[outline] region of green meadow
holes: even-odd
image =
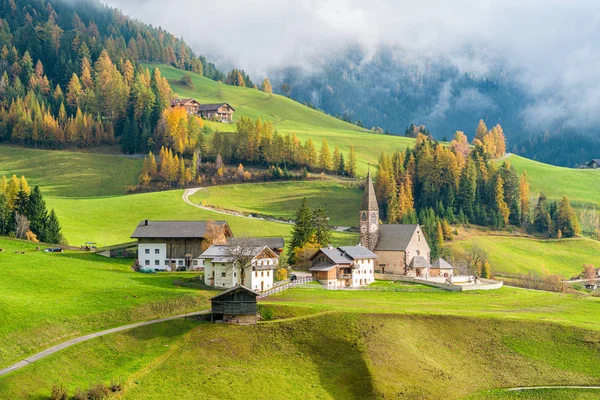
[[[358,213],[362,196],[362,191],[356,184],[331,180],[312,180],[310,181],[276,182],[268,183],[243,184],[208,187],[198,191],[189,198],[195,203],[227,210],[233,210],[248,214],[266,215],[291,221],[305,196],[311,208],[321,207],[325,209],[332,225],[353,226],[358,225]]]
[[[173,279],[183,274],[161,274],[145,275],[131,271],[132,260],[110,259],[84,252],[50,253],[36,250],[37,245],[27,242],[0,238],[0,246],[4,251],[0,256],[0,343],[0,366],[4,367],[31,354],[72,338],[93,332],[138,321],[199,310],[207,307],[211,292],[206,292],[176,287],[172,283]],[[188,277],[194,274],[184,273]]]
[[[579,274],[582,270],[584,264],[600,265],[600,241],[584,238],[553,240],[542,240],[527,238],[521,238],[501,236],[474,236],[466,240],[451,242],[447,245],[452,251],[465,252],[475,246],[484,249],[488,254],[493,273],[515,273],[519,274],[542,273],[560,274],[566,278]]]
[[[497,291],[476,293],[418,292],[329,291],[314,289],[291,289],[262,301],[262,307],[271,309],[274,317],[285,317],[251,326],[233,326],[185,321],[173,321],[107,336],[71,347],[0,379],[0,396],[14,399],[47,396],[53,384],[62,384],[72,393],[78,388],[86,388],[97,382],[119,382],[125,386],[119,398],[130,399],[194,398],[219,399],[250,399],[273,398],[300,399],[363,399],[390,398],[427,399],[457,399],[472,395],[476,398],[522,398],[505,396],[500,388],[547,385],[597,385],[600,381],[600,324],[592,318],[600,309],[600,299],[505,288]],[[571,391],[585,397],[555,397],[560,398],[589,398],[589,391]]]

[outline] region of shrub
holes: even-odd
[[[67,400],[68,398],[67,392],[65,388],[61,385],[53,385],[51,393],[51,397],[50,395],[51,400]]]
[[[94,386],[88,390],[87,394],[87,398],[90,400],[102,400],[109,396],[111,393],[111,389],[103,383],[99,383]]]

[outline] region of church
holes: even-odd
[[[360,212],[360,242],[362,246],[366,247],[378,256],[375,269],[380,273],[419,277],[439,276],[446,277],[452,276],[452,268],[447,262],[436,262],[432,267],[430,256],[430,248],[420,225],[416,224],[379,224],[379,208],[370,172],[367,176]]]

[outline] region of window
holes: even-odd
[[[237,277],[237,273],[235,271],[233,275],[235,277]]]
[[[261,277],[265,276],[264,275],[264,271],[261,271]]]
[[[267,277],[271,276],[270,275],[270,271],[267,271]]]
[[[150,264],[150,260],[145,260],[145,265],[149,266]]]
[[[160,249],[155,249],[155,254],[160,254]]]
[[[258,273],[259,272],[255,271],[255,277],[258,277]]]
[[[155,260],[155,266],[160,266],[160,260]]]
[[[222,278],[225,278],[226,276],[226,272],[222,272],[221,275]]]
[[[178,265],[182,266],[184,264],[183,261],[184,260],[178,260]]]
[[[198,265],[198,260],[193,260],[193,265],[196,266]]]
[[[150,249],[146,248],[148,249],[145,249],[145,254],[150,254]]]
[[[164,264],[167,265],[169,265],[169,260],[165,260]]]

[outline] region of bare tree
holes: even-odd
[[[243,286],[247,275],[247,271],[252,271],[252,267],[261,268],[261,266],[254,266],[252,263],[255,258],[260,255],[262,251],[266,251],[272,253],[270,258],[278,258],[268,247],[258,245],[250,239],[244,238],[237,238],[234,244],[229,245],[228,248],[229,256],[232,261],[230,269],[234,269],[238,268],[240,272],[240,281]],[[276,265],[265,266],[266,268],[275,269]]]
[[[216,223],[215,221],[208,221],[206,225],[204,237],[204,241],[202,243],[202,249],[203,251],[212,245],[222,245],[226,244],[227,239],[225,229],[225,227]]]
[[[594,265],[588,264],[584,264],[583,271],[583,279],[585,279],[590,283],[594,283],[594,281],[596,277],[596,271]]]
[[[30,229],[30,223],[28,219],[25,215],[24,215],[17,212],[15,214],[16,232],[15,234],[17,238],[22,239],[27,239],[27,233]]]

